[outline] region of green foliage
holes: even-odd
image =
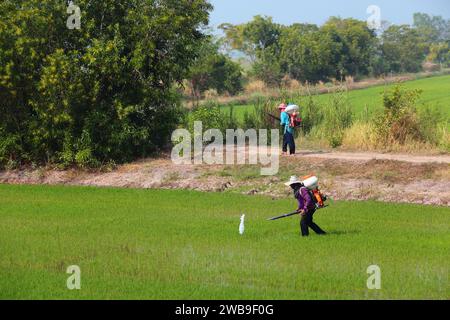
[[[442,109],[437,106],[432,106],[426,105],[417,110],[417,115],[419,126],[421,138],[425,141],[433,145],[442,147],[443,150],[449,151],[450,142],[448,132],[448,128],[450,123],[450,119],[445,117],[444,112],[443,114]]]
[[[255,105],[254,113],[254,117],[256,120],[256,126],[252,128],[258,129],[276,129],[280,128],[280,124],[267,114],[274,114],[274,106],[276,106],[277,101],[274,99],[268,99],[264,100],[259,98]],[[274,115],[279,116],[279,113]]]
[[[426,54],[427,47],[425,43],[421,41],[420,35],[418,31],[406,25],[399,26],[393,25],[384,32],[382,36],[382,53],[384,60],[385,67],[387,72],[392,72],[396,73],[403,72],[417,72],[421,70],[421,66]]]
[[[448,43],[444,43],[446,42],[432,44],[430,47],[430,51],[427,57],[427,60],[431,62],[437,63],[444,67],[449,67],[450,65],[450,40]]]
[[[269,48],[259,53],[259,59],[253,64],[253,68],[250,74],[255,77],[265,82],[268,86],[273,87],[279,86],[284,75],[279,59],[279,55],[276,51],[278,50],[274,48]]]
[[[406,139],[418,140],[422,139],[419,122],[416,111],[416,104],[419,98],[420,98],[421,90],[408,90],[398,85],[391,90],[384,93],[383,97],[384,113],[375,118],[375,129],[378,136],[380,144],[386,145],[390,143],[396,143],[403,144],[408,140]]]
[[[321,104],[318,103],[316,99],[314,99],[312,95],[309,95],[305,103],[299,105],[302,106],[301,110],[302,124],[302,128],[303,132],[307,134],[311,132],[312,129],[322,123],[324,114],[321,111]]]
[[[223,119],[223,126],[225,130],[228,129],[236,129],[241,128],[241,124],[237,118],[234,112],[234,108],[232,107],[230,107],[229,112]]]
[[[413,137],[409,136],[406,140],[406,144],[402,146],[395,142],[400,149],[404,146],[418,146],[423,149],[425,143],[430,147],[434,147],[445,152],[450,152],[450,109],[446,107],[450,102],[448,91],[450,83],[450,76],[437,76],[402,83],[402,89],[409,91],[424,90],[420,97],[414,104],[416,110],[411,118],[417,124],[416,128],[417,132]],[[377,149],[384,150],[390,148],[389,138],[390,132],[389,125],[385,125],[383,98],[386,93],[393,91],[398,84],[383,86],[377,86],[365,89],[348,91],[347,93],[340,92],[341,99],[351,106],[352,120],[352,127],[356,125],[354,134],[360,133],[371,137],[370,142],[371,150]],[[325,137],[323,126],[324,118],[324,109],[333,99],[331,94],[312,95],[296,97],[292,97],[288,100],[301,106],[302,132],[312,138],[319,138],[320,142],[330,140]],[[234,106],[234,113],[240,121],[244,121],[246,127],[257,127],[254,115],[255,104]],[[268,100],[271,113],[278,113],[276,107],[281,101],[259,97],[259,105]],[[222,107],[223,113],[227,113],[230,107]],[[384,133],[382,139],[379,134],[380,128]],[[420,140],[412,140],[414,136]],[[373,129],[378,126],[378,130]]]
[[[224,54],[219,52],[219,45],[209,38],[206,38],[203,42],[198,56],[190,70],[189,78],[192,94],[192,96],[198,98],[208,89],[216,89],[219,94],[227,93],[232,95],[236,94],[242,90],[242,69],[240,65]]]
[[[281,25],[274,23],[271,17],[255,16],[253,20],[245,24],[234,26],[230,24],[224,24],[219,27],[226,33],[225,42],[229,44],[231,48],[240,50],[246,53],[254,61],[252,75],[266,82],[268,85],[275,86],[279,84],[283,76],[279,58],[280,52],[280,38],[283,28]]]
[[[225,32],[224,42],[230,49],[244,52],[252,63],[251,76],[263,81],[270,86],[279,86],[285,74],[302,82],[328,81],[333,79],[344,80],[346,76],[359,77],[370,75],[375,76],[389,73],[412,72],[420,71],[425,57],[432,49],[432,45],[447,43],[450,38],[450,20],[446,20],[439,16],[431,16],[424,14],[415,14],[414,25],[392,25],[382,32],[379,36],[367,26],[365,21],[332,17],[321,27],[313,24],[303,24],[297,23],[287,26],[274,23],[271,17],[255,16],[250,22],[238,25],[224,24],[219,27]],[[447,61],[448,48],[441,47],[443,50],[435,48],[432,58]],[[435,51],[442,51],[439,55]]]
[[[262,80],[270,86],[278,86],[284,74],[279,60],[280,50],[280,38],[282,30],[282,26],[273,22],[271,17],[255,16],[253,20],[246,24],[243,30],[243,38],[249,43],[248,47],[250,47],[256,58],[256,60],[253,66],[253,75]]]
[[[333,77],[340,79],[348,75],[361,75],[368,74],[371,58],[376,41],[375,35],[367,26],[365,22],[352,19],[331,18],[321,29],[315,25],[307,24],[296,24],[287,27],[274,23],[270,17],[255,16],[253,20],[245,24],[234,26],[228,24],[221,27],[225,30],[226,39],[232,48],[241,50],[249,55],[254,61],[252,75],[262,80],[270,86],[278,86],[286,74],[297,80],[315,82],[328,80]]]
[[[189,114],[188,119],[188,128],[192,135],[194,132],[194,122],[202,122],[202,127],[204,131],[211,129],[222,129],[224,123],[223,119],[223,115],[221,114],[219,106],[215,103],[210,103],[203,105],[196,108]]]
[[[20,161],[50,162],[88,166],[115,160],[121,162],[144,156],[166,145],[178,121],[179,99],[172,89],[173,82],[180,82],[187,76],[189,68],[196,56],[203,37],[200,27],[208,22],[208,11],[212,8],[206,0],[174,0],[156,1],[140,0],[100,1],[78,0],[82,15],[80,30],[67,28],[66,2],[57,0],[42,1],[34,0],[15,1],[5,0],[0,3],[0,124],[5,142],[2,146],[0,160],[3,165],[8,158]],[[19,144],[11,148],[12,141]]]
[[[433,16],[423,13],[415,13],[413,17],[414,21],[413,25],[418,31],[421,35],[423,41],[429,43],[429,44],[442,42],[449,41],[450,37],[450,19],[445,20],[442,16]]]
[[[320,30],[329,36],[333,41],[326,41],[322,46],[327,48],[332,52],[331,63],[335,69],[334,77],[337,79],[343,79],[347,76],[368,75],[369,69],[374,49],[378,43],[374,32],[367,27],[367,22],[354,19],[343,19],[332,16]]]
[[[10,169],[15,168],[18,164],[18,160],[13,156],[16,154],[20,154],[21,152],[20,138],[18,135],[14,135],[6,133],[5,130],[0,127],[0,164],[4,165]]]
[[[319,138],[324,139],[328,142],[331,147],[335,148],[341,146],[344,136],[345,130],[349,128],[352,124],[353,118],[353,114],[351,106],[348,100],[347,92],[343,90],[332,94],[329,98],[329,101],[318,108],[311,109],[311,103],[307,105],[306,112],[307,117],[306,120],[310,122],[305,125],[310,129],[312,135]]]
[[[304,82],[311,82],[326,81],[330,77],[335,75],[335,69],[333,65],[333,60],[340,47],[338,43],[334,42],[331,36],[324,32],[319,31],[319,29],[309,28],[305,31],[298,31],[299,27],[293,27],[287,29],[283,34],[281,41],[282,47],[282,52],[280,58],[280,62],[283,71],[287,73],[292,78]]]

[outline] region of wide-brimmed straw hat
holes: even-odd
[[[291,186],[295,184],[303,184],[303,180],[302,182],[297,176],[291,176],[291,177],[289,181],[290,182],[285,183],[286,186]]]

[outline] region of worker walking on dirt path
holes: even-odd
[[[283,103],[279,107],[279,109],[281,113],[280,120],[281,118],[281,124],[283,132],[283,143],[282,147],[283,155],[287,155],[287,149],[289,145],[289,149],[290,155],[295,155],[296,151],[296,148],[294,136],[295,128],[291,126],[291,121],[290,116],[286,111],[287,105]]]
[[[327,233],[321,229],[318,225],[313,222],[313,216],[316,211],[316,206],[308,189],[304,186],[303,182],[296,177],[297,176],[292,176],[289,182],[286,183],[286,186],[290,186],[293,190],[295,199],[297,199],[298,203],[298,209],[297,209],[301,216],[300,224],[301,232],[303,237],[309,236],[309,227],[316,233],[320,235],[324,235]]]

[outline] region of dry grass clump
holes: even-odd
[[[249,94],[258,93],[264,93],[268,91],[268,87],[267,86],[263,81],[259,80],[255,80],[248,82],[244,89],[245,93]]]

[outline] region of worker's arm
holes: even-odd
[[[282,126],[290,125],[289,124],[289,117],[287,113],[286,112],[282,112],[284,113],[281,113],[281,117],[280,122]]]
[[[302,216],[306,213],[305,212],[303,208],[304,200],[303,201],[299,198],[297,198],[298,203],[298,207],[297,212],[299,214]]]

